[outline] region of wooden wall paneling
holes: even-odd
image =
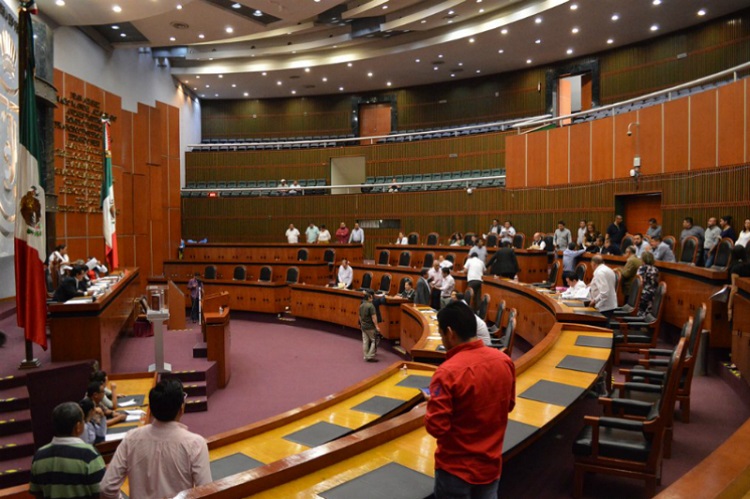
[[[690,160],[691,170],[717,167],[717,90],[709,90],[690,95]]]
[[[162,162],[170,153],[169,142],[171,138],[170,129],[170,123],[169,108],[167,104],[157,101],[155,104],[155,108],[159,115],[157,126],[160,132],[158,136],[159,141],[158,148],[158,152]],[[153,120],[154,109],[152,107],[151,112],[151,119]]]
[[[735,165],[743,162],[745,155],[744,147],[745,131],[745,89],[746,83],[744,79],[718,88],[718,162],[716,166],[725,165]]]
[[[642,175],[651,174],[663,173],[663,159],[662,155],[663,135],[662,105],[657,105],[644,108],[638,111],[638,121],[640,124],[640,142],[641,164],[641,171]]]
[[[570,133],[570,182],[575,184],[580,183],[585,183],[591,181],[591,122],[586,122],[569,127]]]
[[[135,258],[136,264],[140,269],[142,275],[149,276],[153,275],[151,263],[152,262],[151,247],[151,240],[148,234],[135,235]],[[150,226],[150,223],[145,223],[144,225]]]
[[[122,195],[116,199],[118,213],[117,224],[117,232],[123,234],[132,235],[134,232],[134,204],[133,174],[124,171],[121,176],[121,181],[119,185]]]
[[[569,143],[571,127],[567,126],[565,127],[553,129],[549,131],[549,185],[564,185],[569,183],[570,179],[569,156]]]
[[[148,170],[147,165],[150,153],[149,118],[149,107],[144,104],[139,103],[137,107],[138,111],[133,117],[132,137],[133,147],[133,161],[134,173],[141,175],[146,175]]]
[[[633,160],[636,154],[636,145],[640,135],[641,147],[643,142],[643,130],[637,130],[638,116],[637,112],[633,111],[627,113],[619,114],[614,117],[614,149],[615,171],[615,178],[626,178],[630,177],[630,171],[633,167]],[[629,123],[634,123],[631,127],[632,135],[627,136],[627,128]]]
[[[75,238],[86,237],[88,233],[87,221],[88,222],[87,216],[85,213],[69,212],[65,214],[67,219],[66,223],[65,232],[67,237]]]
[[[163,216],[163,206],[167,205],[167,200],[163,195],[163,179],[162,177],[165,169],[159,166],[150,165],[148,171],[149,191],[151,195],[143,201],[149,205],[149,211],[148,215],[149,219],[161,221]]]
[[[664,169],[665,173],[681,171],[685,171],[689,169],[690,160],[689,151],[690,144],[688,135],[689,129],[689,102],[687,98],[682,98],[663,103],[664,111]]]
[[[173,243],[169,249],[170,251],[166,254],[168,258],[177,258],[177,248],[182,235],[181,225],[181,211],[178,207],[174,209],[170,208],[168,213],[169,221],[169,240]]]
[[[121,151],[122,151],[121,163],[125,171],[132,173],[134,172],[134,164],[135,160],[133,135],[134,119],[134,114],[128,111],[122,110],[119,118],[117,121],[115,128],[120,128]]]
[[[112,115],[116,118],[112,123],[110,128],[111,138],[111,145],[112,161],[113,165],[123,167],[123,127],[122,122],[123,118],[123,114],[121,106],[122,102],[121,97],[110,92],[105,92],[104,96],[104,100],[102,108],[105,113]]]
[[[546,185],[548,181],[548,131],[544,130],[527,134],[528,146],[527,153],[528,157],[527,170],[527,187],[534,187]]]
[[[133,183],[133,234],[146,235],[148,230],[148,224],[150,209],[150,186],[148,177],[146,175],[137,174],[132,175]]]
[[[608,180],[613,178],[613,125],[614,121],[612,117],[607,117],[590,122],[592,127],[592,142],[591,146],[592,152],[592,181]]]
[[[506,186],[509,188],[521,188],[526,186],[526,149],[527,135],[516,135],[506,137]]]
[[[67,245],[68,254],[70,258],[71,262],[73,262],[79,259],[83,259],[87,256],[89,252],[88,243],[88,237],[66,237],[65,242]]]
[[[148,144],[148,164],[161,165],[163,154],[167,153],[163,146],[162,138],[164,134],[164,130],[163,115],[160,109],[148,106],[148,141],[144,144]],[[140,113],[140,105],[139,110]]]
[[[122,267],[130,267],[135,266],[135,239],[132,234],[124,235],[120,235],[118,232],[117,236],[118,244],[118,255],[121,268]]]
[[[164,150],[167,152],[168,156],[179,159],[181,153],[180,144],[180,125],[179,108],[172,106],[166,106],[166,112],[168,127],[168,148]]]

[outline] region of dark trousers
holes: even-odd
[[[473,290],[473,294],[472,301],[469,305],[475,312],[478,308],[479,304],[481,300],[481,294],[482,280],[473,280],[467,282],[467,286]]]
[[[191,316],[190,315],[192,322],[197,322],[199,318],[199,298],[196,298],[192,299]]]
[[[435,481],[434,494],[436,499],[496,499],[498,490],[499,480],[496,480],[488,484],[471,484],[452,474],[440,469],[435,469]]]
[[[441,308],[440,305],[440,299],[441,291],[438,289],[433,289],[431,292],[431,298],[430,305],[432,309],[438,310]]]

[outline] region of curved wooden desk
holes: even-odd
[[[184,254],[184,259],[190,261],[209,261],[216,262],[221,261],[229,263],[240,261],[261,263],[274,262],[296,262],[298,250],[304,248],[308,249],[308,261],[315,262],[324,262],[323,257],[326,250],[331,248],[335,250],[337,262],[345,257],[353,262],[362,262],[364,249],[362,244],[318,244],[258,243],[208,243],[204,244],[190,243],[185,245]],[[304,238],[304,228],[301,233]]]
[[[233,310],[279,314],[289,306],[290,298],[289,286],[285,283],[274,282],[221,280],[204,280],[204,295],[229,291],[229,307]],[[188,279],[174,280],[182,292],[189,296],[187,285]],[[149,280],[157,283],[160,279],[150,279]]]
[[[257,494],[258,498],[297,497],[318,497],[327,490],[391,463],[396,463],[428,477],[433,477],[435,442],[423,427],[425,408],[423,404],[408,413],[334,441],[278,461],[180,494],[182,498],[209,497],[237,497]],[[569,324],[556,324],[547,337],[516,362],[517,378],[516,382],[517,398],[516,407],[511,414],[503,452],[504,461],[510,459],[551,427],[570,407],[576,399],[562,405],[541,402],[523,397],[526,390],[541,381],[563,384],[582,395],[596,380],[599,374],[568,370],[556,367],[568,354],[600,360],[603,364],[610,356],[610,349],[578,346],[576,342],[580,335],[612,340],[611,332],[603,329]]]
[[[291,267],[297,267],[299,271],[298,282],[325,285],[330,279],[331,270],[326,262],[300,262],[282,262],[276,261],[261,263],[254,261],[237,261],[230,263],[218,261],[165,260],[164,265],[164,275],[168,280],[190,280],[195,274],[204,275],[206,266],[214,265],[217,270],[217,279],[226,281],[232,280],[236,266],[241,265],[246,268],[246,281],[257,281],[262,267],[267,266],[272,270],[272,282],[285,282],[287,270]],[[204,279],[205,283],[213,280]]]
[[[295,316],[323,321],[359,329],[359,310],[364,294],[360,291],[320,286],[299,284],[300,285],[291,285],[291,301],[290,310]],[[390,339],[398,339],[401,319],[401,305],[408,302],[402,298],[386,297],[386,303],[379,306],[383,322],[379,324],[383,337]]]
[[[372,283],[372,289],[378,289],[381,279],[384,274],[390,274],[392,277],[389,294],[393,295],[398,293],[400,282],[402,278],[407,277],[411,279],[412,283],[416,283],[420,276],[420,269],[416,268],[408,267],[356,264],[350,266],[354,269],[353,288],[360,288],[363,274],[370,271],[373,274]],[[455,289],[462,293],[466,288],[466,273],[453,271],[452,275],[455,281]]]
[[[87,302],[75,303],[50,303],[48,307],[49,315],[48,320],[51,336],[51,358],[53,362],[97,359],[103,371],[111,371],[111,352],[118,335],[127,325],[133,315],[133,299],[142,292],[139,268],[126,268],[118,270],[123,276],[107,293],[93,301],[90,297]]]
[[[381,250],[389,250],[389,265],[397,268],[401,252],[407,250],[411,252],[411,258],[410,267],[420,270],[424,264],[425,255],[429,252],[433,253],[436,260],[440,255],[444,256],[451,253],[456,255],[454,269],[463,269],[463,263],[469,256],[470,247],[464,246],[433,246],[411,245],[377,245],[375,255],[376,261]],[[546,280],[548,273],[548,255],[546,251],[519,249],[515,250],[519,266],[518,278],[522,282],[540,282]],[[487,262],[497,250],[497,248],[488,248],[487,257]]]

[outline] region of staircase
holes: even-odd
[[[31,430],[31,418],[29,408],[29,397],[26,389],[24,376],[9,376],[0,379],[0,489],[28,483],[30,476],[30,469],[34,448],[33,436]]]
[[[208,410],[208,399],[218,388],[218,369],[215,362],[210,361],[201,364],[206,368],[171,372],[162,374],[160,378],[177,378],[183,383],[183,387],[188,396],[186,404],[185,412],[203,412]]]

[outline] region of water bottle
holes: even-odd
[[[408,369],[406,364],[404,362],[400,368],[400,370],[402,377],[407,377],[408,375]]]

